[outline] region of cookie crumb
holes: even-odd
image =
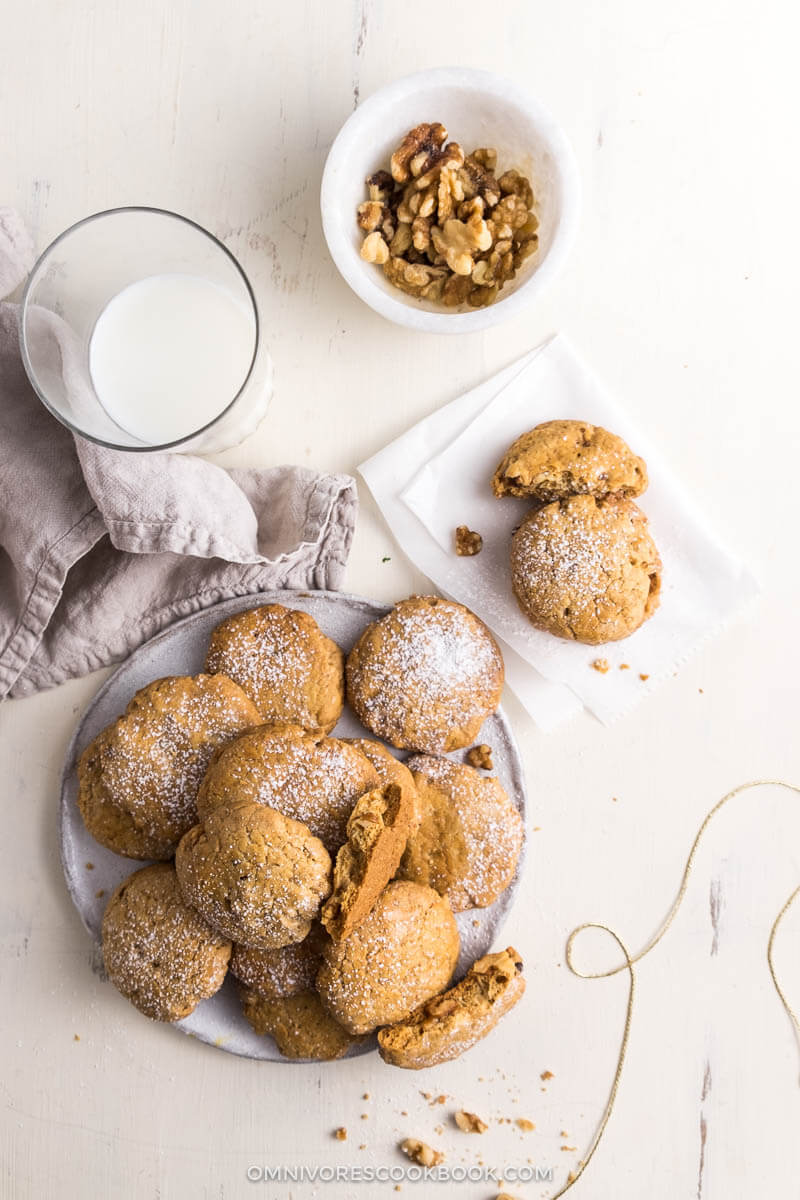
[[[361,1120],[365,1120],[369,1119],[369,1114],[365,1113],[361,1113]]]
[[[470,530],[465,524],[457,527],[455,534],[455,544],[457,556],[474,556],[481,552],[483,545],[483,541],[482,536],[478,532]]]
[[[516,1198],[505,1192],[501,1192],[496,1196],[495,1200],[516,1200]]]
[[[78,1042],[80,1041],[80,1037],[81,1036],[76,1033],[73,1038],[74,1041]]]
[[[638,678],[642,681],[647,681],[650,677],[648,673],[640,673]]]
[[[565,1138],[569,1137],[569,1135],[568,1131],[564,1130],[560,1131],[560,1138]]]
[[[90,871],[94,869],[94,863],[92,862],[86,862],[85,866],[86,870]]]
[[[529,1132],[535,1130],[535,1123],[526,1118],[517,1118],[515,1122],[520,1129],[525,1132]]]
[[[699,695],[700,694],[704,694],[704,689],[702,688],[698,688]]]
[[[359,1145],[359,1150],[365,1150],[367,1147],[365,1143],[363,1143]]]
[[[337,1127],[334,1132],[334,1136],[336,1140],[343,1141],[347,1139],[347,1131],[346,1127]]]
[[[365,1092],[364,1094],[363,1092],[362,1099],[365,1100],[369,1100],[370,1098],[370,1094],[369,1092]]]
[[[577,1175],[574,1172],[570,1171],[567,1178],[567,1183],[573,1183],[577,1179]]]
[[[543,1071],[539,1077],[544,1081],[552,1079],[554,1076],[552,1072],[548,1070]]]
[[[99,899],[106,895],[105,890],[106,889],[100,888],[102,889],[97,890],[95,894],[95,897]]]
[[[442,1152],[432,1148],[420,1140],[413,1138],[406,1138],[400,1144],[400,1148],[406,1156],[419,1165],[429,1167],[442,1164],[446,1159]]]
[[[619,670],[629,670],[631,666],[627,663],[623,663],[619,665]]]
[[[475,1114],[463,1110],[459,1110],[454,1113],[454,1121],[457,1127],[462,1131],[466,1133],[476,1133],[481,1134],[487,1131],[488,1127],[487,1123]]]
[[[573,1147],[566,1145],[562,1145],[559,1149],[563,1152],[575,1152],[577,1149],[577,1147]]]
[[[436,1098],[435,1103],[440,1104],[444,1104],[448,1097],[444,1094],[439,1094]]]
[[[607,659],[603,658],[597,658],[590,664],[592,668],[599,673],[605,674],[609,671],[610,665]]]
[[[492,750],[490,746],[486,744],[480,744],[471,748],[466,755],[466,762],[475,769],[493,770]]]

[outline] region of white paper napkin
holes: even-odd
[[[553,728],[583,704],[606,724],[629,711],[658,681],[670,675],[706,638],[723,628],[758,590],[753,577],[718,543],[653,446],[651,446],[559,335],[486,383],[428,418],[359,469],[408,555],[446,594],[467,605],[480,616],[502,641],[509,683],[535,721],[544,729]],[[533,629],[519,610],[511,590],[508,557],[511,532],[529,506],[525,500],[494,498],[490,485],[492,473],[514,438],[542,421],[561,417],[585,420],[617,432],[647,461],[651,484],[639,502],[648,517],[664,566],[661,606],[654,617],[628,639],[596,648],[565,641]],[[453,552],[454,529],[463,523],[483,534],[484,548],[478,556],[462,559]],[[591,667],[597,658],[606,658],[611,668],[603,675]]]

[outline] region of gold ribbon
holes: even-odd
[[[634,965],[646,956],[658,944],[672,924],[685,896],[699,844],[715,815],[733,798],[751,789],[764,786],[778,787],[800,795],[800,787],[780,780],[756,780],[739,785],[721,798],[707,814],[696,835],[687,858],[678,892],[665,918],[655,933],[638,953],[632,955],[617,932],[604,924],[593,922],[583,923],[570,933],[566,946],[566,962],[571,972],[581,979],[601,979],[613,976],[626,969],[629,975],[629,988],[625,1022],[614,1079],[604,1111],[588,1150],[577,1169],[550,1199],[557,1200],[573,1187],[583,1174],[597,1149],[610,1119],[618,1091],[630,1035],[635,989]],[[581,933],[590,929],[601,930],[613,938],[622,952],[624,961],[605,971],[587,972],[580,970],[574,963],[574,943]],[[788,898],[773,922],[767,946],[767,962],[774,986],[800,1045],[800,1020],[780,985],[774,965],[773,952],[776,935],[781,922],[800,893],[799,885]]]

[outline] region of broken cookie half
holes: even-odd
[[[386,1063],[409,1069],[419,1069],[434,1066],[456,1058],[486,1036],[521,997],[525,989],[521,958],[512,946],[503,951],[487,955],[477,960],[458,984],[421,1005],[405,1020],[378,1032],[379,1052]]]
[[[408,791],[395,784],[388,784],[362,796],[356,803],[347,824],[347,841],[338,851],[334,868],[332,893],[322,910],[322,922],[333,939],[338,940],[345,938],[356,929],[371,911],[378,897],[397,871],[410,833],[413,814]]]

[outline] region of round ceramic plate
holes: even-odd
[[[144,864],[117,855],[96,843],[86,830],[77,805],[77,759],[94,737],[121,714],[136,691],[156,678],[172,675],[191,675],[202,671],[211,630],[225,617],[269,602],[310,612],[324,632],[348,652],[367,625],[384,615],[390,609],[355,596],[324,591],[302,592],[288,590],[236,598],[197,613],[173,625],[135,651],[108,679],[84,714],[68,747],[61,785],[61,855],[68,889],[86,927],[99,946],[102,917],[111,893],[123,879]],[[271,1038],[257,1035],[242,1016],[234,980],[229,977],[221,990],[175,1026],[182,1031],[229,1052],[258,1059],[285,1062]],[[457,974],[463,974],[473,960],[490,949],[514,901],[522,867],[522,855],[512,884],[491,907],[457,914],[462,949]],[[525,820],[525,796],[523,776],[515,740],[501,709],[487,719],[477,740],[492,746],[495,773]],[[346,737],[371,736],[347,707],[332,735]],[[372,1039],[352,1049],[350,1055],[368,1052],[377,1043]],[[463,751],[450,756],[461,759]]]

